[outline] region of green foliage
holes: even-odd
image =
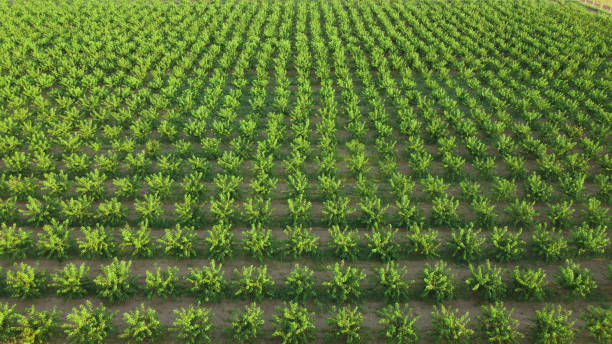
[[[545,279],[546,275],[542,269],[535,270],[528,268],[522,269],[517,266],[514,267],[512,278],[512,291],[519,297],[526,301],[535,300],[541,301],[546,294],[545,288],[548,283]]]
[[[216,300],[222,293],[226,285],[224,278],[224,273],[222,270],[222,263],[218,267],[213,259],[209,266],[205,266],[201,269],[189,269],[190,275],[186,276],[185,280],[191,284],[190,291],[198,298],[206,302],[210,302]]]
[[[426,233],[421,231],[422,225],[414,224],[410,229],[407,235],[409,250],[413,253],[419,254],[428,257],[439,257],[438,250],[441,245],[441,243],[438,237],[438,232],[429,228]]]
[[[352,308],[345,306],[338,308],[334,305],[332,305],[331,316],[326,319],[328,324],[331,328],[331,334],[334,339],[348,344],[353,343],[360,343],[362,338],[360,334],[361,328],[363,321],[363,316],[359,308],[356,306]]]
[[[11,297],[24,299],[36,297],[40,296],[44,292],[47,287],[47,277],[45,271],[38,271],[37,268],[24,263],[14,263],[14,270],[8,270],[6,273],[6,290]]]
[[[370,256],[375,256],[382,261],[385,262],[396,259],[399,253],[399,245],[395,239],[395,235],[398,231],[398,229],[393,230],[392,225],[379,227],[375,226],[370,233],[366,233],[365,235],[368,240],[368,246],[370,250]]]
[[[234,279],[232,282],[232,286],[235,291],[233,295],[245,298],[252,298],[258,301],[262,301],[263,297],[271,295],[274,282],[267,274],[267,265],[256,267],[251,265],[249,266],[243,266],[241,271],[234,269]]]
[[[40,254],[45,256],[48,258],[55,258],[61,261],[62,260],[67,258],[73,246],[73,240],[71,237],[72,230],[68,227],[69,225],[68,220],[60,223],[56,220],[52,219],[50,224],[43,226],[43,233],[40,233],[36,244]]]
[[[174,267],[170,266],[163,272],[160,267],[156,268],[155,272],[146,271],[145,284],[145,289],[148,297],[156,296],[164,298],[164,299],[175,294],[179,283],[178,271],[179,271],[178,267]]]
[[[481,314],[476,317],[478,322],[478,330],[481,335],[488,343],[499,344],[518,344],[520,339],[524,337],[524,335],[518,331],[519,323],[518,321],[512,318],[513,308],[509,312],[501,301],[498,301],[493,304],[481,307]]]
[[[73,298],[78,298],[84,296],[88,291],[90,281],[86,278],[90,268],[82,262],[78,268],[74,263],[69,263],[61,270],[57,271],[52,274],[52,282],[49,284],[56,289],[57,295],[66,297],[70,299]]]
[[[251,229],[243,233],[244,237],[242,241],[242,249],[249,254],[254,258],[262,261],[264,257],[268,257],[273,255],[274,251],[272,245],[271,230],[267,228],[264,228],[260,225],[251,225]]]
[[[563,258],[566,252],[567,246],[567,242],[560,230],[553,228],[548,229],[545,222],[544,225],[539,224],[532,237],[536,254],[548,261],[558,260]]]
[[[20,339],[25,343],[46,343],[56,335],[60,328],[59,323],[59,312],[54,308],[50,310],[41,311],[37,311],[33,305],[26,310],[24,314],[20,317],[19,322],[21,329]]]
[[[164,250],[166,254],[176,257],[183,258],[189,258],[197,255],[196,246],[197,237],[194,231],[194,227],[186,226],[181,226],[180,224],[176,224],[175,229],[166,229],[163,237],[157,240],[165,246]]]
[[[255,302],[250,304],[247,304],[242,312],[235,312],[231,321],[230,331],[232,339],[238,343],[249,343],[253,342],[261,331],[264,323],[262,310]]]
[[[390,261],[386,265],[375,270],[377,278],[377,288],[381,291],[387,302],[398,302],[405,301],[408,297],[410,293],[410,287],[416,282],[413,280],[408,280],[406,276],[407,274],[407,269],[404,265],[401,269],[397,267],[394,261]]]
[[[350,229],[344,226],[342,230],[337,224],[328,229],[331,239],[327,244],[333,249],[335,256],[341,259],[353,260],[357,259],[359,234],[357,229]]]
[[[212,226],[211,230],[207,231],[207,236],[205,240],[209,247],[209,256],[213,259],[223,261],[231,257],[233,252],[233,245],[235,240],[234,235],[231,231],[231,224],[222,221]]]
[[[162,331],[162,326],[158,318],[157,313],[154,309],[149,308],[145,308],[144,304],[141,304],[139,308],[134,309],[133,311],[124,313],[123,316],[125,322],[127,326],[123,332],[118,337],[124,339],[128,343],[140,343],[153,341],[161,335]]]
[[[448,245],[451,248],[453,256],[459,256],[459,258],[466,262],[478,259],[482,253],[482,247],[486,238],[479,236],[481,230],[474,230],[472,223],[467,227],[462,227],[453,231],[449,240]]]
[[[432,267],[427,263],[423,273],[423,279],[425,286],[422,294],[423,298],[432,295],[436,302],[442,302],[453,298],[455,291],[455,284],[454,280],[456,276],[455,274],[451,274],[450,268],[447,268],[447,263],[443,261],[439,261]]]
[[[127,225],[120,230],[122,239],[119,245],[120,249],[132,257],[138,257],[147,258],[153,256],[153,249],[151,239],[151,230],[149,229],[147,221],[144,221],[139,224],[139,230],[134,230],[131,226]]]
[[[492,266],[489,260],[487,258],[486,265],[478,265],[476,269],[471,263],[469,267],[471,275],[466,281],[466,284],[474,291],[481,289],[484,299],[490,301],[495,301],[500,299],[505,296],[506,290],[506,285],[503,280],[502,269],[494,265]]]
[[[11,260],[22,259],[26,257],[28,253],[33,247],[33,242],[31,236],[31,232],[18,227],[17,229],[16,224],[9,226],[2,222],[0,233],[0,255]]]
[[[113,236],[102,226],[99,225],[94,228],[89,227],[81,227],[81,231],[84,237],[77,239],[77,242],[81,255],[89,259],[96,258],[108,258],[112,257],[115,250],[115,242]]]
[[[585,298],[591,293],[592,289],[598,288],[597,287],[593,276],[587,268],[582,269],[580,265],[570,260],[566,260],[566,264],[565,267],[561,267],[559,272],[556,277],[556,280],[560,287],[568,291],[570,296],[575,297],[580,297]]]
[[[610,239],[607,233],[607,226],[601,226],[593,227],[583,223],[580,227],[573,229],[570,233],[572,246],[575,248],[578,256],[589,255],[599,255],[604,254],[605,251],[610,244]]]
[[[318,246],[319,237],[313,234],[311,228],[307,228],[300,225],[294,226],[287,226],[283,232],[288,236],[284,246],[286,253],[294,258],[307,254],[312,254],[317,250]]]
[[[304,301],[315,296],[313,275],[313,271],[307,266],[302,267],[297,263],[289,274],[285,282],[285,286],[289,297],[293,300],[298,301]]]
[[[397,344],[405,344],[417,342],[419,338],[418,333],[418,329],[415,325],[416,321],[420,318],[420,315],[414,315],[412,309],[405,305],[401,308],[399,302],[385,307],[377,312],[380,319],[377,323],[382,326],[381,332],[390,343]]]
[[[576,331],[574,328],[574,321],[570,321],[571,311],[562,309],[561,305],[554,306],[552,305],[547,305],[542,309],[536,311],[536,316],[532,320],[534,324],[529,326],[533,329],[533,336],[532,338],[535,344],[568,344],[573,343]]]
[[[107,342],[109,335],[114,329],[112,321],[116,313],[108,311],[102,304],[93,309],[92,303],[87,299],[85,305],[81,304],[78,309],[72,307],[72,312],[67,315],[68,323],[64,324],[65,332],[70,342],[75,343],[102,344]]]
[[[493,248],[494,255],[497,261],[506,262],[519,259],[525,251],[525,241],[519,238],[522,233],[522,229],[516,232],[510,232],[507,227],[499,227],[495,226],[492,233],[490,234],[490,238]]]
[[[453,343],[462,344],[469,343],[474,334],[474,331],[468,327],[469,321],[469,312],[459,316],[459,312],[458,308],[453,311],[449,309],[447,310],[442,304],[439,308],[434,305],[434,310],[432,313],[432,327],[429,331],[429,333],[434,339],[435,343]]]
[[[512,203],[505,208],[506,212],[511,219],[511,222],[516,226],[527,226],[532,224],[535,218],[538,214],[534,207],[535,205],[535,201],[531,203],[524,201],[520,201],[517,199],[515,199],[514,203]]]
[[[323,202],[323,214],[327,217],[327,221],[329,225],[347,225],[347,219],[355,210],[349,206],[351,200],[347,197],[335,196],[329,199],[328,199]]]
[[[279,338],[282,344],[305,344],[311,342],[314,338],[315,327],[312,319],[314,314],[309,313],[307,309],[294,302],[287,304],[285,303],[283,308],[278,310],[276,315],[274,315],[273,320],[275,325],[275,329],[272,335]]]
[[[612,307],[602,307],[589,305],[586,312],[581,314],[581,319],[585,321],[584,327],[588,332],[590,337],[594,339],[596,343],[601,344],[611,343],[612,337]]]
[[[322,284],[327,290],[328,294],[334,302],[342,303],[349,301],[354,301],[359,299],[361,295],[360,283],[366,276],[362,269],[354,267],[345,267],[343,259],[340,263],[336,262],[333,267],[328,264],[327,269],[332,275],[332,279],[328,281],[324,281]]]
[[[433,199],[432,215],[432,219],[434,224],[447,227],[451,227],[457,224],[459,220],[459,215],[457,211],[460,202],[453,197],[448,198],[446,194],[442,197],[437,197]]]
[[[187,308],[176,309],[173,311],[176,317],[174,321],[172,330],[176,331],[178,336],[184,343],[189,344],[208,343],[212,341],[210,335],[213,327],[211,320],[212,315],[210,309],[202,307],[198,304],[195,308],[192,304]]]
[[[134,278],[131,273],[131,269],[132,261],[120,261],[115,257],[110,264],[101,266],[101,274],[99,275],[93,280],[97,290],[98,296],[111,302],[125,302],[135,291],[136,283]]]
[[[8,341],[13,339],[17,337],[20,333],[22,328],[20,322],[21,316],[15,309],[15,305],[10,306],[6,303],[0,303],[0,340],[4,341]]]

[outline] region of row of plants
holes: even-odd
[[[327,266],[329,277],[318,282],[311,267],[296,264],[283,281],[276,281],[269,275],[267,265],[251,265],[234,268],[231,280],[226,280],[224,266],[213,261],[199,268],[189,268],[189,273],[179,273],[178,266],[149,268],[144,276],[136,276],[131,271],[132,262],[115,259],[109,264],[101,266],[101,272],[91,279],[89,265],[84,263],[77,265],[70,263],[49,273],[34,266],[24,263],[16,264],[1,275],[2,293],[14,298],[30,299],[52,294],[67,298],[80,298],[94,295],[111,303],[128,301],[132,295],[142,294],[148,297],[177,297],[188,295],[209,302],[227,298],[248,299],[278,298],[296,300],[325,300],[341,303],[373,298],[378,299],[383,298],[388,302],[399,302],[421,298],[443,302],[457,297],[476,296],[488,301],[494,301],[512,297],[527,301],[539,301],[561,297],[574,298],[589,298],[598,287],[596,279],[590,270],[568,259],[553,277],[555,282],[552,286],[546,272],[541,268],[516,266],[510,271],[490,263],[469,266],[469,277],[459,280],[444,260],[431,265],[426,263],[424,270],[418,274],[419,283],[409,278],[407,268],[391,262],[377,268],[368,276],[363,268],[347,265],[343,261]],[[612,280],[612,265],[610,265],[606,278]]]
[[[54,309],[39,311],[33,306],[22,313],[5,303],[0,303],[0,340],[11,342],[24,341],[31,343],[43,343],[64,335],[71,343],[103,343],[115,336],[128,343],[155,343],[170,333],[186,343],[207,343],[215,341],[215,327],[219,326],[219,321],[215,321],[215,315],[210,309],[199,304],[173,310],[174,320],[170,326],[161,323],[157,311],[142,304],[134,309],[123,313],[123,323],[120,330],[116,327],[114,319],[118,313],[100,305],[95,307],[88,301],[67,313],[65,322],[60,321],[62,314]],[[467,343],[476,339],[497,343],[517,343],[525,336],[518,328],[518,321],[511,316],[515,309],[508,310],[501,301],[481,307],[474,323],[468,313],[461,314],[458,309],[434,306],[431,316],[431,326],[426,332],[414,324],[420,318],[408,305],[392,304],[378,310],[377,335],[392,343],[402,343],[415,342],[421,338],[432,338],[435,343]],[[561,344],[572,344],[578,330],[572,317],[572,311],[564,309],[559,305],[549,304],[535,312],[535,316],[530,319],[529,337],[534,343]],[[305,307],[290,301],[277,309],[271,320],[273,327],[272,337],[277,337],[282,343],[293,344],[314,342],[320,335],[315,324],[315,315]],[[363,324],[363,315],[359,306],[333,306],[326,320],[327,326],[323,335],[326,339],[352,343],[360,343],[370,338],[370,329]],[[268,335],[263,329],[264,324],[263,311],[255,302],[233,311],[224,328],[224,336],[238,343],[249,343]],[[612,308],[590,306],[581,316],[583,327],[595,343],[607,344],[612,337]]]

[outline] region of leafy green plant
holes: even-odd
[[[435,304],[432,314],[432,327],[429,333],[434,339],[435,343],[455,343],[460,344],[469,343],[474,334],[474,330],[468,327],[469,321],[469,312],[459,316],[459,310],[455,309],[454,311],[447,309],[442,304],[439,309]]]
[[[101,274],[97,276],[93,281],[96,287],[98,296],[111,302],[125,302],[135,291],[136,284],[135,279],[132,275],[131,270],[132,261],[119,261],[115,256],[112,262],[108,265],[101,266]]]
[[[331,265],[327,266],[327,270],[332,274],[332,279],[328,281],[324,281],[323,284],[332,300],[341,303],[359,299],[361,295],[360,283],[366,276],[362,269],[354,267],[345,267],[343,259],[340,263],[336,262],[333,267]]]
[[[467,227],[462,227],[454,230],[451,235],[448,245],[451,248],[453,256],[457,256],[464,261],[468,262],[479,258],[482,253],[482,247],[486,238],[479,236],[481,230],[474,230],[472,223]]]
[[[57,295],[66,297],[70,299],[73,298],[78,298],[86,295],[90,287],[90,280],[86,279],[90,268],[82,262],[77,269],[76,264],[70,263],[65,265],[63,269],[57,271],[52,274],[52,282],[49,284],[56,289]]]
[[[426,233],[421,231],[421,225],[414,224],[409,230],[407,237],[409,249],[412,253],[423,255],[427,257],[439,257],[438,250],[441,245],[441,243],[438,237],[438,232],[429,228]]]
[[[545,279],[546,275],[542,269],[535,270],[528,268],[522,269],[517,266],[514,267],[512,278],[512,290],[516,295],[525,300],[542,300],[546,294],[545,287],[548,283]]]
[[[570,296],[575,297],[579,297],[586,298],[597,286],[593,276],[587,268],[582,269],[580,265],[570,260],[566,260],[566,264],[565,267],[561,267],[559,272],[556,277],[556,280],[560,287],[568,291]]]
[[[485,339],[488,343],[501,344],[518,344],[520,339],[524,337],[524,335],[518,331],[519,323],[518,321],[512,318],[513,308],[509,312],[501,301],[498,301],[493,304],[482,306],[480,315],[476,317],[478,322],[478,331],[483,339]]]
[[[198,304],[197,306],[190,305],[186,308],[175,309],[173,312],[176,317],[173,323],[172,330],[176,332],[178,337],[187,344],[208,343],[212,341],[210,336],[213,326],[211,319],[212,315],[210,309],[202,307]]]
[[[585,321],[584,327],[589,333],[590,337],[594,339],[596,343],[601,344],[609,343],[612,338],[612,307],[602,307],[589,305],[586,312],[582,313],[581,318]]]
[[[153,341],[161,335],[162,331],[162,326],[158,318],[157,313],[154,309],[146,307],[142,303],[140,307],[125,313],[122,315],[127,326],[123,332],[119,336],[119,338],[125,339],[127,343],[140,343]]]
[[[398,231],[398,229],[393,230],[391,225],[381,227],[375,226],[370,233],[366,233],[365,235],[368,240],[368,246],[370,249],[370,256],[375,256],[382,261],[385,262],[396,259],[399,253],[399,245],[395,240],[395,235]]]
[[[394,261],[390,261],[386,265],[375,270],[377,278],[377,287],[382,293],[385,298],[388,302],[399,302],[404,301],[409,297],[411,285],[415,284],[415,280],[408,280],[406,276],[407,274],[407,269],[404,265],[401,269],[397,267]]]
[[[207,231],[207,236],[205,240],[209,247],[209,254],[212,259],[223,261],[231,257],[233,252],[234,235],[231,231],[231,224],[221,221],[211,227],[211,230]]]
[[[329,230],[331,240],[327,243],[339,259],[353,260],[357,259],[359,234],[357,229],[350,229],[346,226],[341,229],[341,227],[337,225],[333,225]]]
[[[567,246],[567,242],[560,230],[553,228],[548,229],[545,222],[544,226],[538,225],[536,230],[532,236],[533,241],[536,254],[548,261],[558,260],[563,258],[566,252]]]
[[[569,318],[572,312],[568,310],[563,310],[561,306],[546,305],[543,309],[536,310],[536,316],[531,320],[534,324],[529,326],[533,329],[533,341],[537,344],[566,344],[573,343],[576,331],[574,328],[574,321],[570,321]]]
[[[432,267],[427,263],[423,273],[423,279],[425,286],[422,295],[424,297],[433,296],[436,302],[442,302],[446,300],[452,299],[455,293],[455,281],[456,275],[451,273],[451,269],[447,267],[447,263],[443,261],[439,261]]]
[[[519,238],[522,233],[522,229],[516,232],[510,232],[507,227],[499,227],[495,226],[492,233],[490,234],[490,238],[493,248],[493,252],[496,259],[502,262],[506,262],[519,259],[525,251],[525,241]]]
[[[263,228],[261,224],[257,225],[251,225],[251,229],[243,233],[244,237],[242,241],[242,247],[244,251],[248,253],[254,258],[262,261],[264,257],[268,257],[274,254],[271,236],[271,230],[267,228]]]
[[[11,297],[24,299],[36,297],[40,296],[44,292],[47,287],[47,277],[45,271],[38,271],[37,268],[24,263],[14,263],[14,270],[8,270],[6,273],[6,290]]]
[[[570,242],[575,249],[578,256],[589,255],[599,255],[604,254],[605,251],[610,244],[610,239],[607,233],[607,226],[601,226],[593,227],[583,223],[580,227],[573,229],[570,233],[571,238]]]
[[[16,224],[9,226],[2,222],[0,233],[0,255],[12,260],[25,258],[28,253],[33,247],[33,242],[31,236],[31,232],[18,227],[17,229]]]
[[[284,233],[288,236],[284,246],[286,253],[295,258],[305,254],[312,254],[317,250],[318,246],[319,237],[313,234],[311,228],[307,228],[301,225],[294,226],[288,226],[284,229]]]
[[[81,227],[81,231],[84,237],[76,239],[81,255],[89,259],[96,258],[108,258],[112,257],[116,246],[113,236],[109,233],[107,231],[104,226],[99,225],[94,228],[88,226],[86,227]]]
[[[267,274],[267,265],[256,267],[251,265],[249,266],[243,266],[241,271],[235,269],[234,272],[235,278],[232,282],[232,286],[235,291],[234,296],[253,298],[259,302],[263,297],[271,295],[272,289],[274,282]]]
[[[390,343],[397,344],[404,344],[417,342],[419,338],[418,333],[418,329],[415,324],[420,317],[420,315],[414,315],[413,310],[406,305],[402,308],[398,302],[387,306],[377,312],[380,319],[377,323],[382,326],[381,332]]]
[[[360,334],[363,321],[363,316],[359,308],[356,306],[352,308],[345,306],[338,308],[334,305],[332,305],[331,316],[326,319],[327,322],[330,327],[331,335],[334,339],[348,344],[353,343],[360,343],[362,338]]]
[[[486,265],[479,265],[475,268],[471,263],[469,267],[471,275],[466,281],[466,284],[474,291],[481,289],[485,300],[493,301],[498,300],[504,296],[506,292],[506,285],[503,280],[502,275],[502,269],[496,266],[492,266],[489,260],[487,260]]]
[[[230,330],[231,336],[233,340],[239,343],[248,343],[253,342],[261,331],[264,323],[262,310],[256,303],[252,303],[245,306],[242,312],[235,312],[231,321]]]
[[[33,305],[27,309],[19,319],[19,324],[21,328],[20,340],[26,343],[46,343],[56,335],[60,328],[59,321],[59,312],[54,308],[50,310],[41,311],[37,311]]]
[[[303,301],[315,296],[313,275],[313,271],[307,266],[302,267],[297,263],[289,274],[285,282],[285,286],[289,297],[293,300],[299,301]]]
[[[185,280],[191,284],[190,289],[191,292],[200,299],[206,302],[210,302],[216,300],[223,292],[226,285],[224,278],[224,273],[222,270],[222,264],[217,265],[213,259],[209,266],[205,266],[200,269],[189,269],[190,275],[186,276]]]
[[[66,334],[71,343],[82,343],[101,344],[106,343],[107,339],[114,328],[112,321],[115,316],[114,312],[108,311],[102,304],[93,309],[92,303],[88,299],[84,305],[82,304],[77,308],[72,308],[72,312],[67,315],[68,322],[63,325]]]
[[[178,267],[169,266],[164,272],[158,266],[154,272],[147,270],[145,280],[145,289],[148,297],[156,296],[166,298],[175,294],[179,283],[178,271],[179,271]]]
[[[304,307],[294,302],[290,302],[276,312],[278,313],[272,318],[275,325],[275,329],[272,335],[280,338],[282,344],[305,344],[311,342],[314,338],[315,327],[312,319],[313,315]]]
[[[130,257],[140,257],[147,258],[153,256],[153,245],[151,241],[151,230],[149,229],[147,221],[144,221],[139,224],[139,230],[134,230],[129,224],[120,229],[121,237],[121,242],[119,246],[122,251],[127,253]]]
[[[0,340],[9,342],[7,341],[13,340],[18,337],[22,329],[20,322],[21,316],[15,309],[15,305],[10,306],[6,303],[0,303]]]
[[[176,224],[175,229],[166,229],[163,237],[157,240],[165,246],[164,250],[166,254],[181,258],[189,258],[197,255],[196,246],[197,237],[194,231],[194,227],[188,226],[181,226],[180,224]]]

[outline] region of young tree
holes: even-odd
[[[377,323],[382,326],[381,331],[386,339],[393,344],[405,344],[417,342],[419,338],[418,333],[418,329],[415,325],[416,321],[420,318],[420,315],[414,315],[412,310],[406,304],[402,308],[398,302],[387,306],[377,312],[380,319]]]
[[[134,309],[133,311],[124,313],[123,316],[124,320],[128,326],[125,329],[119,336],[119,338],[125,339],[127,343],[140,343],[153,341],[161,335],[162,331],[162,326],[158,318],[157,313],[154,309],[146,307],[142,303],[139,308]]]
[[[470,321],[468,312],[459,317],[459,309],[452,311],[449,309],[447,310],[442,304],[439,308],[434,305],[434,310],[432,313],[432,327],[429,333],[434,339],[436,343],[447,343],[468,344],[473,337],[475,331],[467,327]]]
[[[78,309],[73,308],[71,313],[67,315],[68,323],[64,324],[65,332],[69,340],[74,343],[83,343],[102,344],[106,343],[109,335],[114,329],[112,321],[116,313],[108,311],[102,304],[93,309],[92,303],[87,299],[85,305],[81,304]]]
[[[328,324],[331,328],[331,334],[334,339],[348,344],[355,343],[360,343],[362,338],[360,334],[363,320],[363,315],[357,306],[351,309],[350,307],[346,306],[339,308],[332,304],[331,316],[326,319]]]
[[[285,303],[283,308],[278,310],[276,315],[274,315],[273,320],[276,326],[272,336],[280,338],[282,344],[305,344],[311,342],[314,338],[315,327],[312,319],[314,315],[313,313],[309,313],[305,307],[299,305],[298,303],[290,302],[289,304]]]
[[[488,342],[486,343],[503,344],[519,344],[519,339],[525,337],[518,330],[519,322],[511,317],[514,310],[513,308],[509,312],[501,301],[494,302],[496,303],[481,307],[481,314],[476,317],[478,321],[478,330],[482,338]]]
[[[570,310],[563,310],[561,306],[546,305],[543,309],[536,310],[536,316],[531,320],[534,324],[529,326],[533,329],[533,336],[532,338],[535,344],[569,344],[573,343],[576,331],[574,328],[574,321],[570,321],[569,318],[572,313]]]
[[[202,307],[199,304],[195,306],[191,305],[187,308],[175,309],[173,312],[176,317],[173,323],[172,330],[176,332],[178,337],[187,344],[210,343],[211,339],[210,335],[213,327],[211,320],[212,315],[210,309]]]

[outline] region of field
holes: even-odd
[[[610,245],[612,190],[612,17],[568,2],[513,0],[458,1],[264,0],[194,1],[120,0],[0,0],[0,343],[203,343],[207,342],[306,343],[612,343],[612,251]]]

